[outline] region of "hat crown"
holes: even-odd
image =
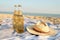
[[[43,22],[39,22],[41,21],[37,22],[36,26],[39,30],[40,28],[40,31],[47,32],[49,32],[49,28],[47,24]]]

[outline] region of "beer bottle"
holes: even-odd
[[[17,6],[18,10],[16,9],[14,10],[13,19],[13,26],[14,30],[18,33],[23,33],[24,31],[24,18],[20,9],[21,5],[17,5],[19,6],[15,5],[15,9]]]

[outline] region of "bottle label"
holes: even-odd
[[[14,14],[16,16],[21,16],[22,17],[24,15],[20,15]]]

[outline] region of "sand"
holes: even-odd
[[[33,16],[25,15],[23,16],[31,19],[41,20],[45,22],[50,21],[48,22],[53,22],[53,24],[60,24],[60,18],[53,17],[49,17],[41,16]],[[7,18],[12,18],[13,16],[13,14],[2,14],[1,12],[0,17],[0,19]]]
[[[7,18],[12,18],[13,15],[11,14],[0,14],[0,19]]]

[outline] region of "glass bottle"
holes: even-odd
[[[23,33],[24,31],[24,18],[22,14],[22,11],[20,9],[21,5],[16,6],[15,4],[15,8],[18,7],[18,10],[14,10],[13,21],[13,26],[14,30],[18,33]]]

